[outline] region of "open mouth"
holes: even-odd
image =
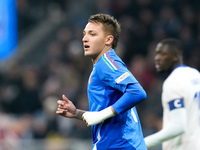
[[[160,68],[160,65],[159,64],[155,64],[155,68]]]
[[[84,45],[84,49],[87,49],[91,46],[88,45]]]

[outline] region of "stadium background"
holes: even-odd
[[[144,136],[148,135],[161,129],[162,123],[162,109],[160,99],[161,95],[162,84],[164,77],[160,76],[155,72],[153,58],[155,45],[161,40],[167,37],[174,37],[183,41],[184,45],[185,63],[200,70],[200,1],[198,0],[95,0],[15,0],[17,8],[17,41],[17,48],[9,58],[0,61],[0,150],[21,150],[25,149],[32,150],[86,150],[91,149],[91,131],[83,122],[72,119],[66,119],[55,114],[57,106],[56,102],[64,94],[76,104],[77,108],[88,109],[88,105],[86,91],[87,82],[92,66],[90,59],[83,57],[82,38],[82,32],[89,16],[96,13],[109,13],[118,19],[122,27],[122,32],[117,52],[125,62],[130,70],[146,90],[148,98],[137,106],[138,111],[142,125]],[[160,145],[150,150],[162,150]],[[4,15],[0,13],[0,19]]]

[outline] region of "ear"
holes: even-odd
[[[106,45],[112,45],[112,43],[114,39],[115,38],[111,35],[108,35],[106,39]]]

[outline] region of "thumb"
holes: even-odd
[[[64,95],[62,95],[63,100],[67,102],[70,100]]]

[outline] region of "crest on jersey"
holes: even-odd
[[[127,72],[126,72],[123,74],[115,80],[118,84],[119,83],[125,79],[129,76],[131,75]]]

